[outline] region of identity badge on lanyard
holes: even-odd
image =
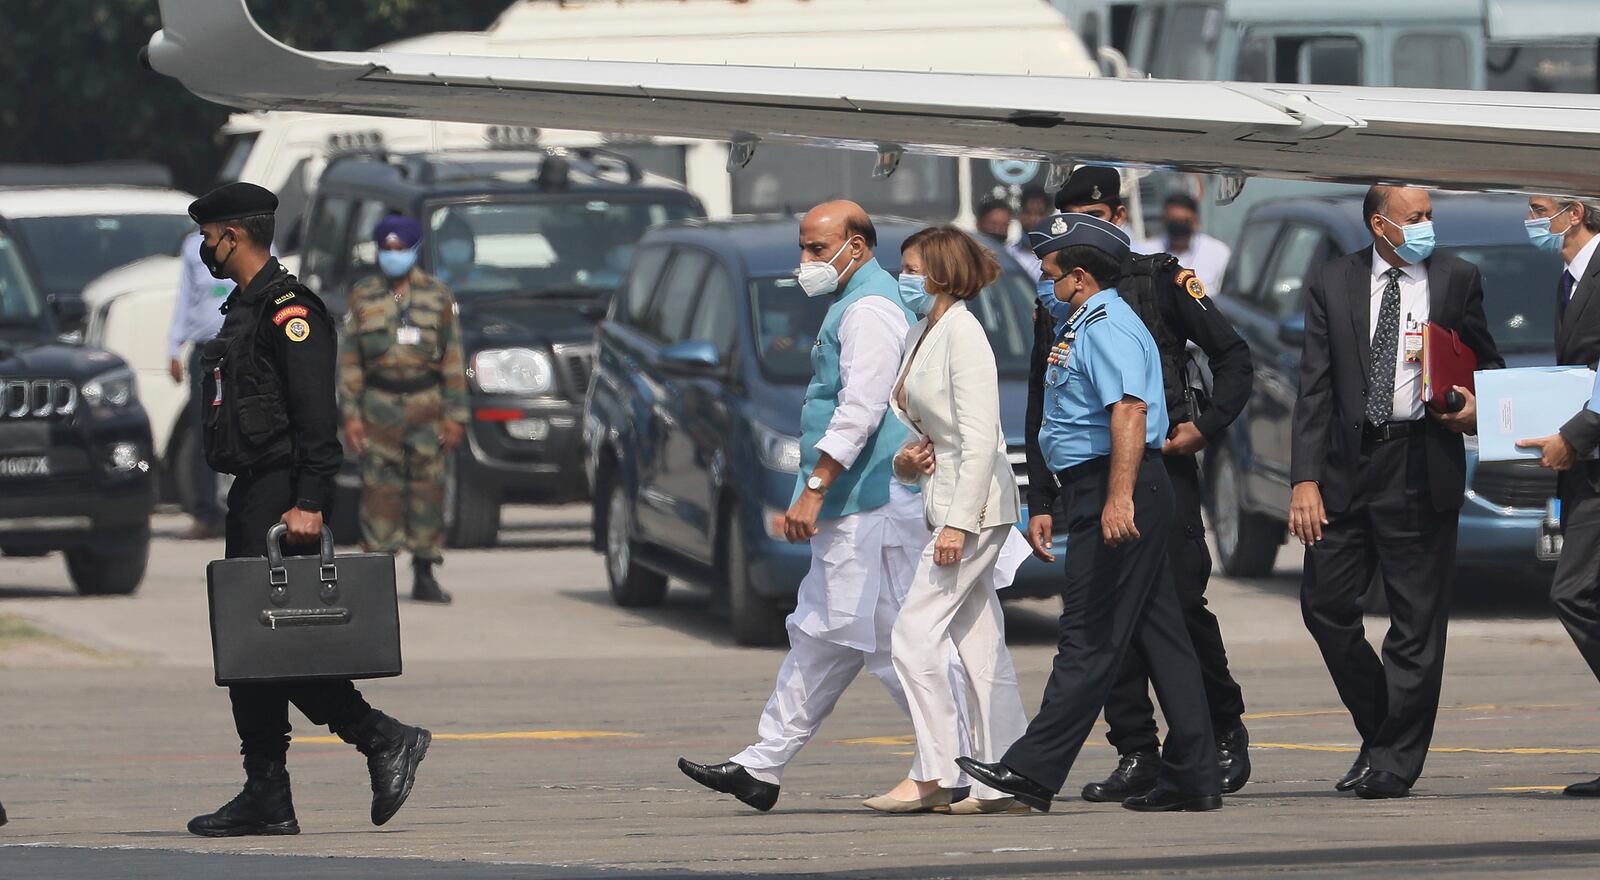
[[[413,346],[421,344],[421,334],[420,329],[412,323],[410,308],[408,304],[400,310],[400,325],[397,330],[396,340],[399,345]]]
[[[1423,340],[1422,324],[1414,320],[1408,312],[1406,317],[1403,338],[1403,345],[1404,363],[1409,364],[1419,364],[1422,358]]]

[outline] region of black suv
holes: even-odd
[[[489,546],[495,543],[503,501],[571,502],[588,495],[582,462],[581,415],[592,367],[596,322],[604,315],[640,237],[653,225],[703,215],[702,205],[679,185],[646,176],[629,158],[598,148],[492,150],[400,155],[369,153],[336,157],[325,169],[304,228],[300,277],[341,315],[353,285],[377,272],[372,230],[383,217],[396,211],[418,219],[426,233],[419,266],[449,284],[457,297],[473,411],[465,442],[452,460],[446,507],[447,538],[453,547]],[[359,476],[349,464],[341,478],[334,528],[341,542],[356,537]]]
[[[0,551],[7,556],[42,556],[57,549],[65,552],[68,569],[77,591],[84,595],[129,594],[139,586],[147,565],[150,538],[149,519],[154,504],[149,420],[138,400],[134,374],[122,360],[109,352],[62,343],[57,315],[44,302],[27,259],[6,224],[0,220]]]

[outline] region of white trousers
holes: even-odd
[[[945,788],[957,788],[961,774],[954,760],[965,754],[984,762],[996,762],[1028,727],[1012,659],[1004,639],[1004,621],[995,586],[995,568],[1014,527],[1007,525],[986,529],[968,538],[959,564],[935,566],[932,542],[926,548],[892,633],[892,663],[905,689],[916,736],[916,759],[911,779],[937,782]],[[952,643],[964,670],[973,714],[973,752],[966,752],[968,731],[950,685],[948,671]],[[1005,796],[985,786],[973,785],[973,798],[991,799]]]
[[[912,563],[916,549],[899,543],[855,548],[857,553],[879,554],[872,568],[880,572],[872,618],[874,650],[865,650],[815,636],[802,628],[804,616],[798,609],[786,622],[791,647],[780,667],[775,688],[765,706],[758,725],[758,741],[730,759],[759,780],[779,785],[783,771],[830,715],[842,694],[863,668],[881,681],[902,711],[909,714],[909,704],[890,657],[891,635],[900,611],[901,601],[918,569]],[[943,666],[947,699],[955,708],[954,723],[966,728],[966,680],[954,650],[947,649]],[[926,531],[919,502],[911,514],[924,542],[932,538]],[[813,569],[826,564],[818,556],[825,548],[814,546]],[[911,776],[926,772],[914,763]],[[971,741],[969,735],[961,740],[963,747]]]

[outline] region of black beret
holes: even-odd
[[[235,182],[218,187],[189,204],[188,214],[198,225],[274,213],[278,206],[278,198],[270,191],[253,183]]]
[[[1121,177],[1117,169],[1111,167],[1085,165],[1073,171],[1066,182],[1056,195],[1054,203],[1058,210],[1065,211],[1068,207],[1094,204],[1113,204],[1121,201]]]
[[[1049,254],[1073,246],[1088,246],[1103,251],[1120,264],[1127,259],[1131,250],[1131,242],[1127,233],[1116,225],[1087,214],[1063,213],[1046,218],[1038,227],[1028,233],[1029,244],[1036,256],[1042,260]]]

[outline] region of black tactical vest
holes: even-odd
[[[242,475],[289,459],[293,451],[287,403],[269,343],[261,338],[260,326],[284,292],[294,291],[298,304],[325,312],[321,301],[286,273],[266,287],[254,304],[230,309],[219,337],[202,346],[203,392],[208,398],[204,424],[205,460],[215,471]]]
[[[1162,309],[1162,301],[1176,290],[1176,277],[1181,267],[1176,257],[1163,253],[1151,255],[1133,255],[1124,267],[1124,273],[1117,286],[1117,293],[1139,316],[1156,342],[1161,366],[1169,420],[1173,424],[1194,420],[1199,414],[1194,394],[1189,388],[1187,340],[1169,327]]]

